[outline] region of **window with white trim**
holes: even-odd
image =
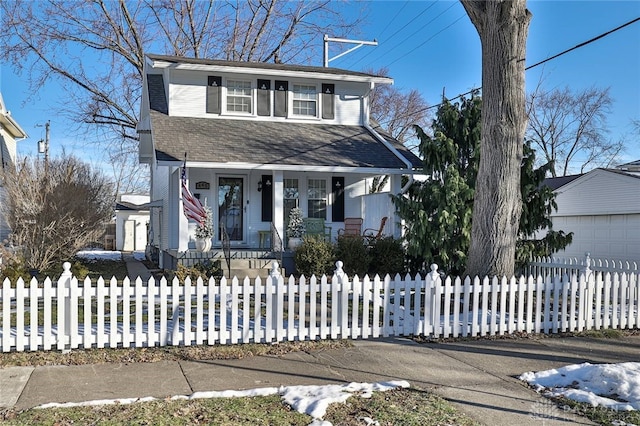
[[[327,189],[326,180],[322,179],[308,179],[308,185],[307,196],[308,202],[308,209],[307,216],[310,218],[320,218],[327,219]]]
[[[227,103],[226,108],[228,112],[252,113],[252,92],[251,81],[233,80],[227,80]]]
[[[293,84],[293,114],[297,115],[313,117],[317,117],[317,90],[315,85]]]

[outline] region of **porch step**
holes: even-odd
[[[231,278],[236,277],[241,281],[246,277],[253,279],[259,277],[264,280],[269,277],[270,268],[231,268]],[[223,267],[225,277],[229,278],[227,268]],[[286,276],[284,268],[281,268],[281,275]]]
[[[264,278],[268,277],[272,267],[272,263],[276,260],[276,253],[264,250],[236,250],[230,250],[230,259],[231,277],[237,276],[239,279],[243,279],[247,276],[251,279],[258,277]],[[205,253],[196,253],[194,257],[190,257],[182,260],[183,264],[190,265],[200,262],[207,259],[214,259],[219,260],[224,274],[228,278],[229,272],[223,251],[219,249],[215,249]],[[281,267],[281,274],[285,276],[285,270]]]

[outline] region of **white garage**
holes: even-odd
[[[147,243],[147,228],[150,218],[148,203],[149,199],[149,195],[129,194],[121,194],[116,205],[116,231],[115,246],[116,250],[125,251],[144,251]]]
[[[613,169],[596,169],[567,182],[555,190],[558,210],[552,214],[553,229],[574,233],[573,242],[563,251],[559,252],[556,256],[583,258],[587,251],[593,258],[640,262],[640,171]]]

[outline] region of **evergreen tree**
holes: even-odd
[[[448,274],[459,275],[465,270],[470,240],[476,177],[478,172],[481,130],[481,98],[474,93],[470,98],[464,98],[454,104],[444,99],[432,124],[433,138],[417,126],[416,131],[420,141],[419,150],[424,162],[424,170],[428,180],[415,182],[405,196],[395,196],[394,200],[398,213],[406,222],[405,237],[407,244],[407,253],[412,259],[411,266],[414,270],[421,266],[422,262],[435,263]],[[520,265],[532,255],[547,255],[570,244],[571,235],[551,231],[550,213],[555,206],[553,191],[541,184],[549,165],[534,170],[535,153],[526,143],[522,165],[521,187],[523,203],[523,213],[520,221],[517,259]],[[549,228],[548,236],[540,240],[533,239],[536,231]]]

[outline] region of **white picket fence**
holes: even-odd
[[[590,253],[585,253],[584,258],[536,257],[529,263],[526,274],[535,276],[540,275],[567,275],[584,273],[588,275],[590,272],[631,273],[636,273],[640,271],[639,265],[637,261],[624,261],[609,259],[605,259],[591,258]]]
[[[47,278],[41,285],[34,279],[27,285],[20,279],[13,285],[5,279],[0,296],[1,311],[0,342],[2,352],[84,348],[147,347],[173,345],[203,345],[324,339],[365,338],[420,335],[434,337],[481,336],[521,332],[550,333],[608,328],[637,328],[640,324],[639,310],[640,273],[594,273],[587,275],[478,279],[440,278],[435,265],[426,277],[347,277],[339,267],[333,277],[286,279],[277,274],[264,280],[237,279],[203,282],[155,280],[131,282],[127,279],[120,283],[115,279],[79,282],[71,276],[68,267],[56,284]]]

